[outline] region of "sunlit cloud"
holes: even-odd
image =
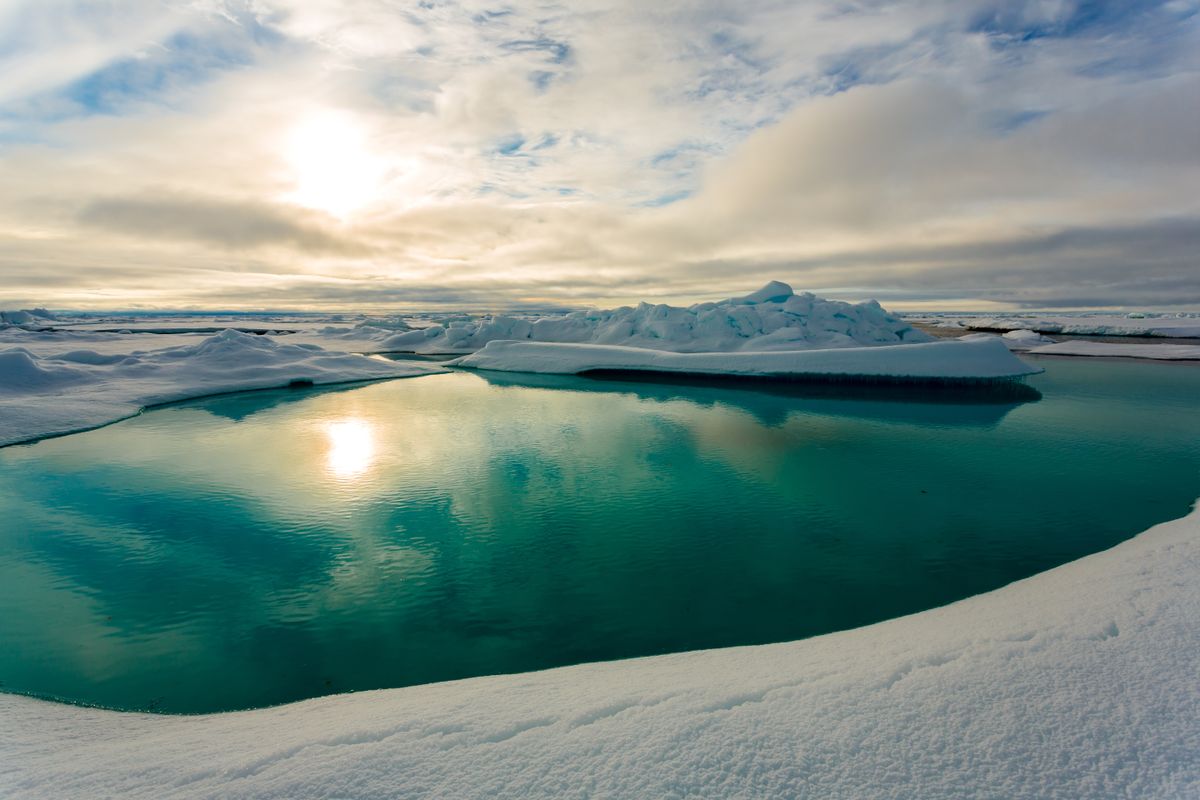
[[[599,304],[720,298],[773,278],[848,298],[876,296],[895,305],[1195,305],[1200,303],[1195,257],[1200,214],[1200,4],[1190,0],[1117,4],[950,2],[632,4],[617,2],[482,4],[288,0],[91,3],[29,0],[0,12],[0,306],[358,308]]]

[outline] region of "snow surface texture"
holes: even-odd
[[[1016,378],[1041,371],[1017,359],[997,336],[970,340],[943,340],[920,344],[816,350],[720,353],[677,353],[630,347],[509,341],[489,342],[481,351],[452,361],[450,365],[479,369],[532,373],[577,374],[598,370],[624,370],[694,374],[751,376],[990,380]]]
[[[582,310],[555,317],[544,317],[531,320],[505,316],[476,319],[467,318],[389,335],[379,343],[381,349],[423,352],[472,352],[495,340],[519,340],[617,345],[681,352],[710,352],[818,349],[931,341],[931,337],[887,312],[875,301],[853,304],[823,299],[808,293],[795,294],[789,285],[774,280],[753,294],[716,303],[700,303],[686,308],[644,303],[610,310]]]
[[[283,344],[266,337],[227,330],[192,344],[124,354],[101,353],[93,350],[75,350],[42,357],[23,347],[0,348],[0,446],[7,444],[94,427],[134,415],[147,406],[224,392],[281,387],[297,382],[319,384],[414,376],[444,371],[432,366],[393,362],[356,355],[328,352],[314,345]]]
[[[270,709],[193,717],[166,717],[86,709],[14,696],[0,696],[0,795],[9,798],[291,798],[306,797],[787,798],[1137,798],[1151,800],[1200,797],[1200,687],[1195,656],[1200,650],[1200,511],[1184,519],[1165,523],[1111,549],[994,591],[920,614],[794,643],[696,652],[325,698]]]
[[[1200,345],[1168,344],[1130,344],[1088,341],[1068,341],[1035,347],[1028,352],[1038,355],[1117,357],[1163,360],[1175,360],[1200,361]]]

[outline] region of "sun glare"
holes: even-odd
[[[343,220],[370,203],[378,194],[384,177],[385,167],[383,160],[369,150],[367,132],[349,113],[325,111],[304,118],[289,133],[285,154],[296,189],[285,198],[297,204],[326,212]]]
[[[327,456],[327,465],[329,472],[339,479],[347,479],[359,476],[366,472],[374,462],[375,448],[375,435],[373,427],[368,423],[360,419],[347,419],[328,423],[325,430],[329,440],[329,450]]]

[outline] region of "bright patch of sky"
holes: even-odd
[[[1157,2],[883,2],[520,2],[336,0],[16,0],[0,10],[0,306],[353,307],[614,303],[656,297],[677,301],[739,294],[771,278],[850,299],[877,296],[895,306],[1200,306],[1200,2]]]

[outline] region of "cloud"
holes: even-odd
[[[490,4],[466,0],[398,6],[383,0],[226,0],[94,3],[53,0],[0,13],[0,305],[319,305],[599,303],[727,297],[771,277],[848,296],[1024,305],[1187,304],[1198,295],[1194,225],[1200,211],[1200,5],[1182,0],[1130,4],[951,2],[720,2],[637,4],[615,0]],[[292,151],[295,131],[313,119],[345,119],[348,133]],[[353,209],[337,218],[320,209]]]
[[[143,239],[185,240],[237,251],[273,246],[281,246],[314,254],[367,255],[371,249],[361,242],[335,235],[322,226],[322,216],[286,206],[261,204],[168,194],[156,196],[100,198],[87,203],[77,217],[80,224]]]

